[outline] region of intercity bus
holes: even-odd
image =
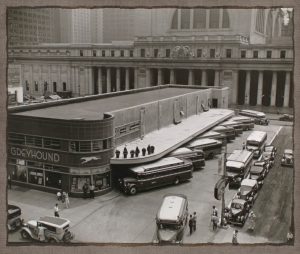
[[[173,157],[167,157],[151,163],[138,166],[132,167],[128,169],[127,176],[119,179],[119,184],[122,190],[127,194],[133,195],[140,191],[149,189],[164,185],[173,184],[177,185],[181,182],[188,180],[192,178],[193,168],[192,162],[186,160]]]
[[[249,130],[254,128],[254,118],[249,117],[245,116],[234,116],[236,117],[232,117],[231,120],[239,123],[242,123],[244,127],[243,130]]]
[[[251,163],[253,158],[253,154],[251,151],[243,150],[234,150],[233,153],[228,156],[226,162],[226,170],[227,176],[229,180],[229,186],[232,187],[239,187],[242,180],[248,176],[251,168]]]
[[[195,170],[200,169],[205,166],[205,163],[204,152],[200,150],[194,151],[190,149],[185,147],[182,147],[175,150],[168,155],[170,157],[176,157],[176,158],[189,160],[192,162],[194,169]]]
[[[246,116],[250,117],[254,119],[254,123],[256,124],[263,125],[267,125],[269,124],[269,120],[266,117],[265,113],[257,111],[251,110],[240,110],[239,113],[239,115]]]
[[[210,131],[206,132],[196,137],[196,139],[202,139],[209,138],[221,141],[223,143],[225,143],[226,139],[226,138],[225,134],[218,132],[213,131]]]
[[[246,148],[248,151],[252,151],[254,154],[254,158],[259,158],[265,147],[267,139],[267,133],[262,131],[253,131],[248,137],[246,143]]]
[[[222,142],[218,140],[206,138],[207,139],[198,139],[191,142],[185,146],[193,150],[201,150],[205,153],[204,154],[205,159],[212,159],[216,154],[220,154],[222,149]]]
[[[237,136],[241,134],[242,134],[242,133],[244,129],[244,124],[242,123],[236,122],[231,120],[227,120],[229,121],[226,121],[220,124],[222,126],[229,128],[233,128],[235,132],[235,136]]]
[[[229,126],[230,127],[226,127],[224,126],[220,125],[215,127],[211,130],[213,131],[221,133],[225,135],[227,139],[227,141],[229,141],[235,139],[236,135],[236,132],[234,128]]]

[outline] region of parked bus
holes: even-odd
[[[196,139],[203,139],[208,138],[218,140],[222,142],[222,143],[226,143],[225,142],[227,138],[226,138],[225,134],[218,132],[213,131],[210,131],[206,132],[196,137]]]
[[[249,130],[254,128],[254,118],[249,117],[245,116],[234,116],[236,117],[232,117],[231,120],[239,123],[242,123],[244,127],[243,130]]]
[[[246,116],[250,117],[254,119],[254,123],[256,124],[263,125],[267,125],[269,124],[269,120],[266,117],[265,113],[257,111],[251,110],[241,110],[240,112],[239,110],[239,115]]]
[[[222,126],[229,128],[233,128],[235,132],[235,136],[237,136],[241,134],[242,134],[242,133],[244,129],[244,124],[242,123],[236,122],[231,120],[227,120],[229,121],[226,121],[220,124]]]
[[[234,128],[232,127],[227,127],[220,125],[215,127],[211,130],[213,131],[221,133],[225,135],[227,139],[227,141],[229,141],[235,139],[236,135],[236,132]]]
[[[234,150],[233,153],[228,156],[226,162],[226,171],[228,178],[230,187],[239,187],[242,180],[248,176],[251,168],[251,164],[253,157],[253,153],[249,151],[245,150]]]
[[[180,148],[179,148],[170,153],[168,156],[172,157],[176,157],[176,158],[189,160],[192,162],[194,170],[200,169],[205,166],[205,163],[204,152],[200,150],[194,151],[188,148],[184,147]]]
[[[246,143],[246,149],[253,152],[254,154],[254,158],[259,158],[264,149],[265,144],[266,146],[267,137],[267,133],[262,131],[253,131],[248,137]]]
[[[127,176],[119,179],[119,183],[122,190],[127,194],[133,195],[140,191],[157,187],[169,184],[179,184],[179,182],[185,181],[192,178],[193,168],[192,162],[186,160],[173,157],[167,157],[151,163],[133,167],[128,169]]]
[[[205,138],[207,139],[198,139],[191,142],[185,147],[187,147],[193,150],[201,150],[205,153],[204,154],[205,159],[212,159],[216,154],[220,154],[222,149],[222,142],[214,139]]]
[[[157,242],[161,244],[166,243],[181,243],[187,223],[188,217],[188,201],[186,195],[176,194],[165,195],[162,203],[160,207],[156,216],[156,220],[157,230],[156,229],[157,237]]]

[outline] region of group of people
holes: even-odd
[[[146,156],[147,153],[149,155],[154,153],[155,149],[156,148],[152,145],[148,145],[147,148],[143,147],[140,151],[139,147],[137,146],[135,150],[134,149],[130,150],[130,158],[139,157],[140,152],[141,152],[142,152],[142,156]],[[123,150],[123,157],[126,158],[127,158],[128,154],[128,150],[126,146],[125,146]],[[116,158],[119,158],[121,153],[120,150],[117,149],[115,152],[116,156]]]
[[[94,199],[95,195],[95,186],[92,184],[89,185],[86,181],[85,184],[83,186],[83,198],[86,199],[86,198],[90,198]]]
[[[70,206],[69,194],[62,189],[61,191],[57,192],[57,197],[58,201],[62,201],[60,202],[65,203],[66,208],[69,208]]]
[[[194,214],[190,214],[188,225],[189,225],[190,234],[191,236],[193,232],[196,231],[196,225],[197,219],[196,212],[192,213]]]
[[[214,206],[213,207],[211,216],[211,220],[213,227],[214,232],[216,229],[217,229],[219,221],[218,212],[217,208]]]

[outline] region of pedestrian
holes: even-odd
[[[125,145],[123,152],[124,159],[125,158],[127,158],[128,152],[127,148],[126,147]]]
[[[147,149],[148,155],[152,154],[151,153],[151,146],[149,145],[148,144]]]
[[[138,157],[140,152],[139,148],[137,147],[136,146],[135,153],[136,157]]]
[[[95,187],[92,183],[90,186],[90,198],[94,199],[95,195],[94,193]]]
[[[116,153],[116,158],[119,158],[120,154],[120,151],[117,149],[116,148],[115,155]]]
[[[196,231],[197,217],[196,212],[194,212],[193,215],[193,231]]]
[[[234,230],[232,240],[232,244],[234,245],[238,245],[238,239],[237,241],[238,234],[238,230]]]
[[[218,216],[218,211],[216,207],[214,206],[213,205],[212,216]]]
[[[11,176],[12,175],[8,174],[8,188],[11,189]]]
[[[89,190],[89,188],[87,182],[83,185],[83,198],[86,199],[87,198],[87,194]]]
[[[213,215],[212,214],[211,219],[213,226],[213,231],[215,231],[216,230],[218,226],[219,218],[218,216]]]
[[[134,158],[135,151],[133,150],[130,151],[131,158]]]
[[[193,231],[193,216],[191,215],[190,214],[189,223],[190,235],[192,235]]]
[[[247,228],[251,231],[253,231],[255,228],[255,220],[256,216],[252,210],[249,214],[249,228]]]
[[[70,206],[69,194],[66,192],[65,195],[65,202],[66,208],[69,208]]]
[[[151,154],[153,154],[155,150],[155,147],[153,146],[151,146]]]
[[[56,217],[60,217],[59,214],[59,210],[57,202],[54,208],[54,216]]]
[[[142,155],[145,156],[146,154],[146,148],[143,147],[142,150]]]
[[[287,234],[287,240],[288,242],[292,242],[292,241],[294,237],[292,232],[290,230]]]
[[[38,237],[39,241],[44,242],[46,240],[45,235],[45,229],[47,228],[43,227],[40,223],[37,224],[38,230]]]
[[[246,147],[245,142],[243,142],[242,147],[242,148],[244,151]]]

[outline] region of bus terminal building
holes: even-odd
[[[19,185],[51,192],[56,192],[62,189],[74,196],[82,196],[82,188],[84,183],[94,184],[96,196],[111,191],[112,185],[111,159],[115,157],[115,151],[117,147],[138,139],[142,139],[153,132],[175,126],[181,127],[183,122],[198,115],[205,114],[204,109],[212,107],[226,109],[228,105],[228,87],[206,87],[165,85],[154,87],[90,96],[9,108],[8,113],[8,143],[7,147],[8,157],[8,173],[11,177],[13,184]],[[164,156],[164,151],[158,155],[151,160]],[[172,148],[176,148],[180,145],[172,144]],[[193,137],[186,137],[188,141]],[[227,112],[225,118],[230,116]],[[212,126],[218,122],[212,122]],[[150,145],[158,145],[154,143]]]

